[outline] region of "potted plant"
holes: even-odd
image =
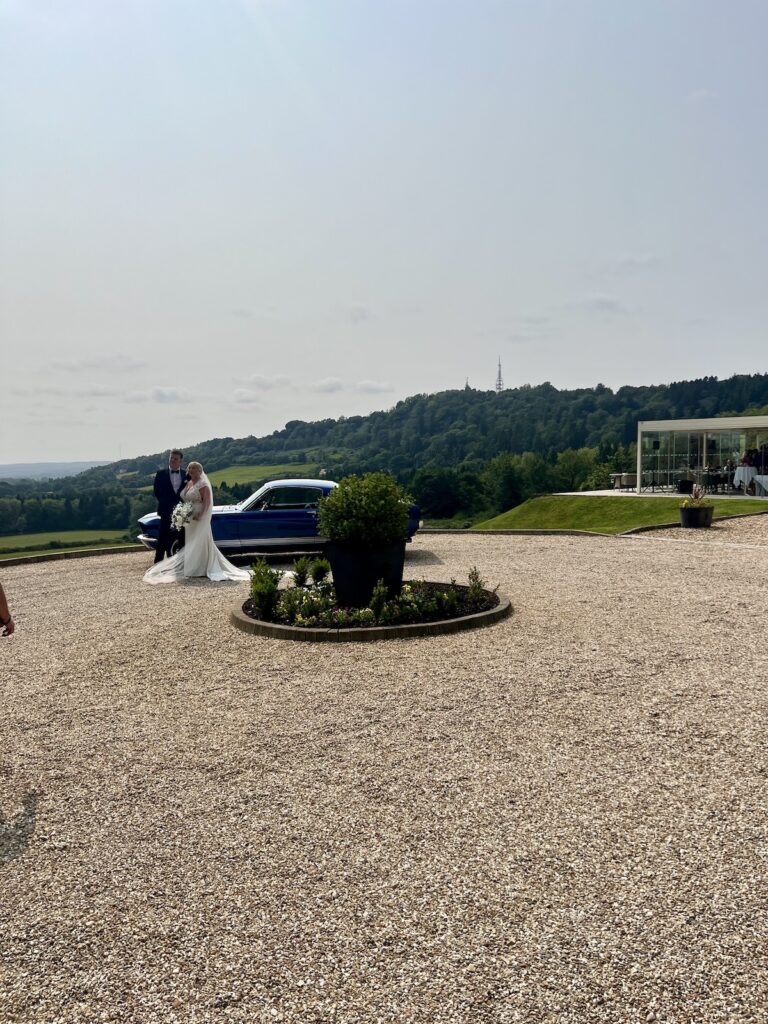
[[[399,595],[402,585],[405,545],[408,532],[409,498],[389,474],[378,472],[359,477],[347,477],[320,503],[318,517],[319,533],[328,540],[326,553],[331,566],[338,605],[346,607],[367,607],[377,581],[383,580],[391,599]]]
[[[680,523],[683,528],[709,528],[712,523],[714,509],[712,503],[706,498],[704,488],[698,485],[693,487],[691,495],[680,504]]]

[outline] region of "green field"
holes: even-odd
[[[44,551],[105,546],[117,546],[125,543],[125,530],[82,530],[80,531],[67,531],[21,534],[0,537],[0,558],[9,557],[14,554],[39,552]]]
[[[611,534],[616,534],[642,526],[665,525],[679,522],[680,499],[676,497],[635,497],[549,495],[532,499],[500,515],[473,526],[474,530],[580,530]],[[713,498],[715,519],[736,515],[768,513],[768,501],[743,499]]]
[[[273,478],[280,478],[288,475],[293,476],[314,476],[318,468],[316,463],[288,463],[284,464],[266,465],[261,464],[253,465],[234,465],[208,474],[213,485],[219,486],[223,480],[228,484],[240,484]]]

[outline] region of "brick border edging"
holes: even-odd
[[[233,626],[252,635],[288,640],[323,642],[366,642],[393,639],[445,635],[470,629],[488,626],[512,614],[513,608],[507,595],[499,594],[499,603],[492,609],[449,620],[440,620],[436,622],[374,627],[358,627],[343,629],[321,628],[302,628],[278,624],[267,623],[247,616],[239,604],[230,612],[230,621]]]

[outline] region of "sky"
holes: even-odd
[[[704,376],[768,371],[768,202],[768,63],[768,4],[760,0],[208,0],[0,0],[0,462],[125,458],[218,437],[268,434],[294,419],[314,420],[386,409],[409,395],[465,386],[493,389],[499,357],[506,387],[549,381],[559,388],[653,384]]]

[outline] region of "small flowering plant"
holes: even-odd
[[[680,508],[688,508],[705,507],[709,506],[713,503],[706,497],[706,493],[703,487],[699,485],[695,485],[690,496],[686,497],[680,504]]]
[[[171,523],[174,530],[180,531],[193,520],[194,512],[193,505],[189,502],[180,502],[174,507],[171,517]]]

